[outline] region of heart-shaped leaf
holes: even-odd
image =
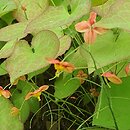
[[[6,60],[7,66],[7,70],[9,73],[11,79],[11,83],[13,83],[17,78],[21,76],[29,73],[40,69],[47,66],[49,64],[46,59],[47,58],[54,58],[57,54],[59,50],[59,41],[57,37],[53,32],[49,31],[42,31],[37,34],[37,36],[36,34],[32,40],[32,49],[26,41],[20,41],[16,44],[15,49],[12,55]],[[33,52],[32,50],[33,47]]]

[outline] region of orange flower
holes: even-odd
[[[125,71],[127,75],[128,76],[130,72],[130,63],[125,67]]]
[[[10,98],[11,94],[8,90],[4,90],[0,85],[0,97],[1,95],[4,96],[6,98]]]
[[[11,109],[11,113],[13,116],[17,116],[19,113],[19,109],[15,107],[12,107]]]
[[[111,82],[117,84],[121,84],[122,82],[122,80],[114,74],[110,72],[106,72],[101,75],[101,76],[105,77]]]
[[[44,85],[42,86],[38,89],[33,92],[30,92],[26,95],[25,100],[27,100],[31,98],[31,97],[35,97],[38,98],[39,101],[41,101],[40,97],[41,93],[49,88],[49,86],[48,85]]]
[[[81,84],[83,84],[85,80],[83,80],[89,76],[85,73],[84,72],[83,70],[80,70],[77,75],[77,76],[79,79]]]
[[[90,15],[89,19],[87,20],[89,21],[83,21],[76,24],[75,27],[76,31],[80,32],[84,32],[84,39],[86,43],[91,44],[95,42],[97,35],[98,34],[102,34],[108,30],[100,27],[95,27],[94,25],[96,22],[96,15],[98,15],[94,12],[91,12]]]
[[[50,64],[54,64],[54,66],[57,71],[56,72],[56,76],[59,77],[60,72],[64,71],[70,73],[72,73],[75,67],[71,64],[70,63],[57,60],[53,59],[48,59],[48,61]]]

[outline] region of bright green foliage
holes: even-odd
[[[27,35],[24,31],[27,25],[27,22],[20,22],[22,23],[18,23],[4,27],[5,28],[0,29],[0,41],[7,41],[11,40],[18,39],[25,37]]]
[[[120,3],[118,0],[114,0],[116,1],[110,6],[109,11],[108,13],[107,11],[107,15],[106,15],[95,25],[98,26],[106,28],[114,28],[119,27],[117,28],[128,29],[129,31],[130,27],[130,12],[129,14],[130,10],[130,1],[128,0],[120,0]]]
[[[49,4],[48,0],[14,0],[16,4],[17,8],[18,9],[14,12],[14,16],[19,22],[20,20],[20,22],[34,19],[36,17],[45,11],[45,10],[49,5]]]
[[[72,75],[70,74],[66,75],[65,77],[61,76],[57,80],[55,83],[55,91],[54,95],[57,99],[61,99],[69,96],[73,94],[77,89],[80,85],[80,83],[79,79],[75,78],[72,78]]]
[[[122,79],[123,81],[123,83],[119,85],[110,84],[111,88],[107,88],[109,87],[105,85],[102,87],[102,89],[98,102],[97,107],[95,113],[96,114],[93,121],[93,125],[96,125],[108,128],[114,128],[115,130],[115,122],[112,116],[112,114],[110,110],[110,106],[111,107],[117,124],[119,130],[128,130],[130,127],[129,121],[130,113],[130,103],[129,105],[130,96],[129,92],[130,86],[129,88],[130,81],[129,79],[130,77],[127,77]],[[109,101],[111,102],[109,105]]]
[[[118,62],[127,58],[130,57],[130,41],[130,37],[129,33],[125,32],[121,32],[119,35],[118,39],[115,42],[116,36],[117,35],[113,35],[112,31],[110,31],[105,34],[101,36],[99,36],[94,44],[90,46],[87,46],[85,43],[84,46],[81,46],[80,51],[83,57],[86,58],[86,63],[87,61],[88,67],[90,72],[94,71],[96,69],[94,65],[94,61],[95,63],[97,68],[99,68],[103,67],[112,63]],[[122,50],[123,47],[123,52]],[[90,56],[92,55],[92,57]],[[91,52],[91,55],[90,54]]]
[[[13,83],[17,78],[21,76],[29,73],[40,69],[50,64],[47,62],[47,58],[51,58],[55,57],[59,49],[59,41],[57,37],[53,32],[49,31],[42,31],[35,36],[32,41],[32,47],[30,47],[26,41],[22,41],[18,42],[12,55],[6,60],[7,64],[7,71],[9,72],[11,80],[11,83]],[[32,48],[34,49],[32,52]]]
[[[129,78],[126,73],[130,71],[129,65],[130,61],[130,0],[50,0],[1,0],[0,3],[0,69],[0,75],[9,74],[11,84],[3,85],[7,90],[8,88],[12,95],[10,99],[14,105],[19,109],[19,118],[10,114],[11,112],[12,104],[6,99],[1,96],[0,99],[0,109],[1,113],[0,130],[23,130],[23,126],[19,119],[24,123],[28,119],[30,112],[35,113],[42,112],[40,108],[45,108],[45,115],[49,119],[45,124],[49,121],[51,127],[53,127],[53,123],[56,124],[55,121],[62,125],[62,118],[69,121],[67,125],[72,122],[68,129],[74,126],[78,128],[77,130],[104,130],[108,128],[112,129],[125,130],[130,129],[129,120],[130,115],[129,108],[130,110]],[[119,85],[115,85],[111,83],[108,85],[107,79],[102,79],[101,74],[108,71],[119,77],[123,77],[123,83]],[[37,90],[33,94],[38,97],[44,89],[45,84],[49,86],[49,88],[40,102],[34,97],[29,98],[31,99],[25,101],[25,98],[28,93]],[[18,84],[12,87],[13,83],[21,76],[26,76],[26,81],[19,80]],[[57,68],[61,71],[59,77],[55,77],[55,72]],[[88,40],[96,41],[92,44],[83,42],[85,38]],[[56,101],[63,100],[67,98],[62,105]],[[107,31],[102,34],[103,28],[107,28]],[[96,109],[94,115],[92,115],[93,109],[96,106]],[[50,57],[51,59],[53,65],[50,64],[48,60]],[[89,127],[89,123],[93,122],[93,127]],[[95,13],[91,13],[92,11],[96,12],[97,16],[95,21]],[[100,92],[97,105],[95,103]],[[33,77],[39,74],[41,75],[34,79]],[[85,82],[81,84],[81,78]],[[5,91],[1,89],[0,94]],[[5,80],[0,80],[3,84]],[[39,90],[37,86],[42,86]],[[82,23],[75,25],[80,21]],[[89,21],[87,23],[81,21]],[[87,26],[91,23],[91,27]],[[93,105],[88,107],[88,104]],[[39,121],[40,118],[35,119]],[[41,78],[39,83],[39,77]],[[78,30],[78,25],[80,29]]]
[[[20,122],[19,117],[11,114],[12,111],[11,110],[13,106],[8,99],[5,99],[5,98],[1,96],[0,99],[0,115],[1,113],[0,120],[0,129],[3,130],[14,130],[15,127],[15,130],[23,130],[23,124]]]
[[[17,8],[16,7],[16,6],[13,0],[1,0],[0,3],[0,17],[5,14]]]

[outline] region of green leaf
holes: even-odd
[[[96,127],[86,127],[78,130],[114,130],[112,129],[102,128]]]
[[[69,16],[68,22],[72,22],[76,20],[89,13],[91,5],[90,2],[90,0],[72,0],[71,3],[71,11],[72,9],[71,13],[70,18]]]
[[[113,35],[112,31],[107,32],[107,33],[97,37],[96,42],[94,44],[87,46],[87,44],[85,44],[80,48],[80,52],[84,58],[88,65],[88,68],[90,72],[94,71],[96,69],[94,65],[94,61],[95,62],[97,69],[103,67],[112,63],[118,62],[122,60],[124,60],[130,58],[130,45],[129,40],[130,42],[130,37],[129,33],[125,32],[121,32],[117,40],[118,41],[115,41],[116,37],[116,35]],[[122,50],[123,48],[123,52]],[[90,54],[91,52],[91,56]]]
[[[68,61],[73,64],[76,68],[77,69],[87,68],[87,62],[85,60],[84,56],[82,56],[80,52],[80,48],[79,47],[75,53],[75,50],[73,50],[68,53],[67,52],[66,58],[67,56],[67,61]]]
[[[15,107],[18,107],[16,108],[20,109],[20,113],[18,114],[20,114],[20,118],[23,123],[26,121],[30,113],[30,109],[29,105],[27,101],[26,102],[24,98],[21,94],[17,94],[17,97],[15,94],[15,98],[14,96],[12,101]]]
[[[107,15],[109,12],[112,5],[114,4],[115,0],[108,0],[105,4],[98,6],[92,8],[93,10],[94,11],[99,15],[103,17],[107,16]]]
[[[0,29],[6,26],[7,26],[6,22],[1,19],[0,20]]]
[[[77,19],[78,19],[89,12],[90,8],[90,2],[89,0],[85,1],[87,0],[76,0],[74,3],[78,4],[77,5],[75,9],[71,14],[71,15],[67,12],[63,6],[59,6],[51,7],[51,6],[41,15],[35,19],[30,22],[26,30],[26,32],[35,32],[40,31],[44,29],[52,29],[57,27],[66,26],[66,25],[71,23]]]
[[[49,29],[58,27],[64,25],[64,23],[66,23],[67,18],[68,20],[69,15],[64,8],[64,7],[61,6],[57,7],[52,7],[50,6],[44,13],[32,21],[28,24],[26,32],[31,32],[40,31],[44,29]]]
[[[49,4],[48,0],[28,0],[30,1],[26,0],[15,0],[15,2],[17,6],[17,10],[14,11],[14,16],[17,20],[21,22],[34,19],[35,18],[39,15],[45,11],[45,10],[49,5]],[[26,9],[25,13],[23,9],[22,9],[22,5],[24,9],[25,8]]]
[[[2,47],[1,51],[0,49],[0,60],[2,58],[6,58],[10,56],[12,53],[14,49],[16,42],[16,40],[12,40],[8,42],[3,46],[5,47]]]
[[[47,67],[45,67],[39,70],[32,72],[28,74],[28,80],[29,80],[35,76],[36,76],[46,71],[49,67],[48,65]]]
[[[36,34],[32,40],[32,49],[27,42],[23,40],[18,42],[15,47],[15,49],[12,55],[6,60],[7,66],[7,71],[9,72],[11,83],[13,83],[17,78],[21,76],[29,73],[40,69],[50,64],[47,62],[47,58],[54,58],[57,54],[59,50],[59,41],[57,37],[53,32],[49,31],[42,31],[37,34],[37,36]],[[34,53],[32,50],[33,47]]]
[[[95,26],[107,28],[111,29],[112,28],[121,28],[129,30],[130,26],[130,21],[129,23],[130,19],[130,1],[128,0],[120,0],[120,2],[117,0],[115,0],[115,1],[109,10],[110,11],[106,13],[108,14],[103,17],[102,18],[100,21],[95,24]]]
[[[109,0],[91,0],[92,6],[98,6],[103,4]]]
[[[64,78],[61,76],[56,80],[55,85],[55,91],[54,96],[59,99],[61,99],[67,97],[71,95],[77,90],[80,85],[80,81],[76,78],[72,78],[72,76],[73,75],[69,74],[65,76],[67,77]]]
[[[0,114],[1,112],[0,121],[0,129],[3,130],[14,130],[15,127],[15,130],[23,130],[23,125],[19,120],[18,116],[15,116],[11,114],[11,110],[13,106],[8,99],[5,99],[5,98],[1,96],[0,99]]]
[[[130,102],[130,96],[129,92],[130,86],[129,88],[130,81],[129,79],[130,77],[125,77],[127,78],[122,78],[123,82],[122,84],[118,85],[112,84],[112,83],[110,84],[111,88],[108,88],[108,86],[104,85],[102,88],[100,95],[95,113],[96,114],[93,120],[93,125],[96,125],[108,128],[112,128],[115,129],[115,125],[114,120],[111,113],[109,105],[112,105],[111,106],[112,110],[117,124],[119,130],[129,130],[130,128],[129,120],[130,112],[130,105],[129,100]],[[109,104],[108,99],[110,100],[110,104]]]
[[[0,76],[3,75],[7,74],[8,73],[6,69],[6,63],[4,61],[1,65],[0,63]]]
[[[21,90],[21,94],[20,97],[23,97],[24,100],[23,101],[25,100],[25,96],[30,92],[35,90],[34,89],[38,86],[34,86],[36,85],[30,83],[30,82],[19,80],[19,81],[17,85],[17,89],[20,90]],[[29,104],[30,111],[34,113],[37,112],[38,108],[39,110],[40,105],[39,101],[36,99],[38,98],[32,97],[30,99],[26,101],[28,103],[27,108]],[[13,99],[14,101],[17,96],[18,91],[17,91],[13,93]],[[24,112],[22,113],[21,114],[21,117],[24,117],[23,121],[24,119],[24,121],[28,118],[26,116],[22,115],[23,114],[24,114]]]
[[[26,36],[27,35],[24,31],[27,25],[27,22],[20,22],[22,23],[18,23],[10,25],[0,29],[0,41],[7,41],[16,39],[20,39]]]
[[[13,17],[12,12],[10,12],[6,14],[1,17],[2,21],[3,20],[9,25],[12,23],[15,18]]]
[[[18,85],[17,83],[16,89],[12,90],[14,89],[11,90],[12,92],[11,100],[16,107],[20,109],[20,118],[23,123],[26,121],[29,115],[30,111],[36,111],[39,106],[37,102],[39,101],[36,102],[35,99],[34,99],[29,102],[30,101],[25,101],[25,97],[27,94],[28,93],[34,89],[34,86],[30,83],[26,81],[19,80]],[[35,103],[36,103],[36,108],[34,105],[32,108],[31,104],[32,106],[32,102]]]
[[[28,103],[30,107],[30,111],[34,113],[36,113],[40,108],[40,103],[37,98],[33,97],[31,97],[28,101]]]
[[[66,35],[64,36],[59,39],[60,41],[60,46],[59,51],[57,55],[58,56],[60,56],[66,52],[69,48],[71,44],[71,38],[68,36]]]
[[[0,3],[0,17],[5,14],[17,8],[16,7],[16,6],[13,0],[1,0]]]

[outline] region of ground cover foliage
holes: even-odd
[[[129,92],[130,78],[130,0],[46,0],[1,0],[0,3],[0,115],[0,122],[1,130],[30,130],[105,130],[130,130],[130,125],[129,121],[130,115],[130,96]]]

